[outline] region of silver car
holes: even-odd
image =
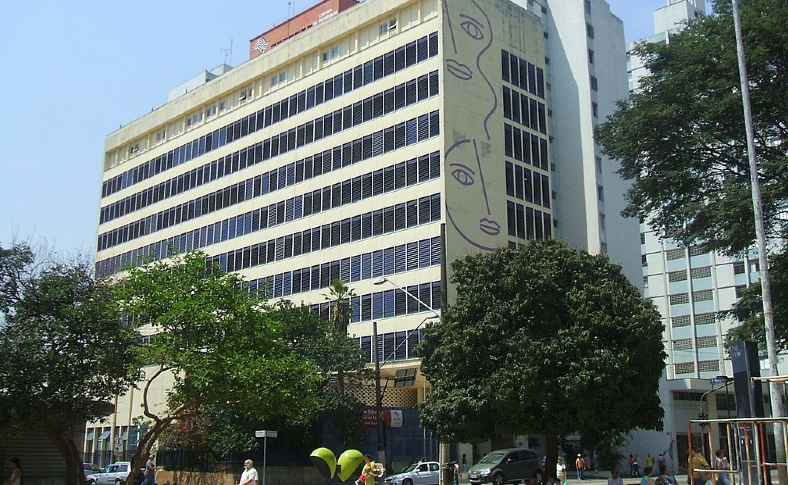
[[[436,485],[439,483],[440,469],[438,462],[418,462],[407,467],[397,474],[387,477],[385,481],[387,485]]]
[[[131,466],[131,462],[117,462],[108,466],[96,473],[90,475],[85,479],[89,485],[118,485],[129,477]]]

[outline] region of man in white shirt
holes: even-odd
[[[622,479],[619,474],[617,469],[613,469],[611,472],[611,476],[608,480],[608,485],[624,485]]]
[[[253,466],[253,462],[251,459],[247,459],[244,463],[244,467],[245,469],[240,478],[239,485],[257,485],[259,480],[257,471]]]

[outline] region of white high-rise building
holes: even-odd
[[[355,290],[350,329],[372,364],[373,322],[377,322],[384,378],[410,375],[405,387],[388,388],[383,399],[388,410],[413,409],[429,389],[413,351],[420,338],[419,327],[441,309],[441,265],[471,253],[555,237],[593,253],[607,252],[636,285],[641,283],[637,221],[621,218],[625,185],[593,139],[594,126],[615,110],[615,102],[628,94],[623,26],[604,0],[523,0],[521,6],[502,0],[325,0],[250,41],[250,59],[238,67],[209,70],[174,89],[165,105],[109,135],[106,139],[96,260],[99,275],[115,274],[143,253],[164,259],[168,247],[202,250],[227,270],[242,273],[254,288],[273,298],[286,298],[316,306],[324,303],[327,285],[339,277]],[[86,450],[102,461],[115,437],[129,436],[140,393],[120,400],[115,417],[88,427]],[[409,462],[430,454],[425,446],[395,447],[405,433],[395,428],[388,433],[393,463]],[[414,414],[404,414],[404,429],[414,426]],[[446,287],[450,304],[454,289]]]
[[[733,377],[730,359],[724,345],[726,333],[739,322],[732,318],[722,320],[717,318],[718,312],[730,309],[737,300],[741,289],[759,280],[758,252],[752,250],[738,259],[705,252],[695,246],[687,247],[668,239],[662,239],[646,224],[641,224],[640,244],[644,295],[653,301],[661,313],[665,327],[664,341],[667,358],[660,394],[665,414],[665,433],[645,432],[635,433],[629,445],[629,453],[640,453],[641,459],[647,453],[666,453],[669,466],[674,470],[686,464],[688,443],[687,420],[697,418],[701,409],[713,419],[736,416],[733,382],[726,388],[719,377]],[[706,14],[704,0],[668,0],[667,5],[653,12],[655,34],[629,45],[627,57],[630,92],[637,91],[641,77],[649,74],[642,60],[632,52],[637,42],[669,43],[672,35],[681,31],[688,22]],[[726,437],[715,431],[712,435],[719,446],[725,448]],[[692,439],[700,445],[700,429],[696,424]],[[768,367],[762,363],[761,375],[768,375]]]

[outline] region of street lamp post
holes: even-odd
[[[376,410],[378,416],[377,423],[377,431],[379,460],[385,460],[385,444],[383,438],[382,403],[382,396],[380,388],[380,363],[377,332],[377,321],[373,322],[375,370]],[[390,284],[418,302],[418,303],[431,312],[440,320],[441,315],[411,292],[401,287],[385,277],[382,277],[374,281],[374,285]],[[443,456],[440,461],[445,461]],[[383,462],[385,467],[385,461]]]
[[[380,361],[377,326],[377,321],[373,321],[373,349],[375,364],[375,386],[376,408],[376,428],[377,440],[378,462],[386,466],[386,444],[383,438],[384,434],[384,428],[382,402],[382,395],[380,383],[381,378],[380,369]]]

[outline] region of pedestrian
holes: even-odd
[[[666,468],[662,474],[660,475],[659,480],[664,485],[678,485],[677,481],[671,470]]]
[[[153,461],[155,455],[149,454],[148,459],[145,464],[144,479],[141,485],[154,485],[155,481],[155,476],[156,468]]]
[[[694,446],[690,459],[689,471],[689,475],[693,477],[692,485],[704,485],[708,477],[707,473],[699,470],[706,470],[711,468],[703,455],[699,446]]]
[[[660,476],[661,474],[662,476],[665,472],[666,466],[666,460],[665,458],[661,453],[657,459],[657,464]]]
[[[581,453],[577,455],[576,464],[577,476],[578,480],[584,480],[584,477],[585,463]]]
[[[454,485],[459,485],[460,469],[460,465],[456,462],[455,461],[453,466],[454,474]]]
[[[462,471],[464,475],[467,475],[468,469],[467,455],[463,453],[461,461],[462,465]]]
[[[651,467],[653,469],[655,462],[655,460],[653,456],[648,453],[647,454],[647,460],[646,465],[647,467]]]
[[[566,465],[564,464],[563,457],[559,456],[557,459],[556,470],[556,477],[559,483],[562,484],[567,481]]]
[[[632,476],[635,477],[639,477],[641,476],[639,466],[639,458],[638,454],[635,454],[632,465],[633,469],[633,473]]]
[[[611,476],[608,480],[607,485],[624,485],[623,480],[620,476],[618,470],[614,468],[611,472]]]
[[[14,457],[10,459],[11,471],[11,475],[4,485],[21,485],[22,482],[23,472],[19,458]]]
[[[375,479],[382,475],[382,470],[381,465],[377,463],[372,460],[371,455],[367,454],[364,457],[365,462],[359,482],[363,482],[367,485],[375,485]]]
[[[655,481],[652,477],[653,471],[652,467],[647,466],[643,471],[643,476],[642,474],[640,485],[657,485]]]
[[[634,477],[634,469],[633,465],[634,461],[634,458],[632,454],[630,454],[628,460],[628,465],[629,469],[630,477]]]
[[[253,462],[250,458],[244,461],[244,470],[239,481],[239,485],[257,485],[259,480],[258,472],[253,466]]]
[[[725,453],[724,449],[717,449],[715,453],[716,456],[714,468],[720,470],[729,470],[730,466]],[[731,485],[729,474],[730,473],[725,472],[719,473],[717,481],[717,485]]]

